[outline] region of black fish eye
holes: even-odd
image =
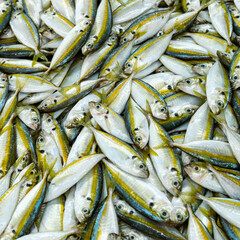
[[[153,201],[152,203],[151,201],[149,204],[150,207],[153,207],[154,205]]]

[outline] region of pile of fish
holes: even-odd
[[[240,116],[240,1],[160,0],[0,0],[0,204],[0,240],[74,240],[116,240],[120,239],[143,240],[204,240],[240,240],[240,136],[239,132]]]

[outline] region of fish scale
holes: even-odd
[[[173,240],[196,239],[213,240],[240,239],[240,190],[240,136],[239,132],[240,116],[240,5],[238,0],[231,1],[215,0],[202,1],[198,0],[50,0],[0,0],[0,213],[0,240],[18,239],[23,240],[59,240],[64,239],[97,240],[151,240],[156,239]]]

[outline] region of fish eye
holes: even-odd
[[[46,121],[51,122],[51,118],[47,118],[49,119]]]
[[[123,37],[123,41],[127,41],[127,40],[126,36],[124,39]]]
[[[179,212],[177,215],[177,218],[180,222],[183,218],[183,217]]]
[[[192,82],[190,80],[186,80],[186,83],[189,84]]]
[[[142,137],[139,136],[135,139],[139,142],[142,140]]]
[[[118,209],[122,209],[122,205],[120,203],[117,207]]]
[[[38,119],[37,118],[33,118],[33,120],[34,122],[38,122]]]
[[[162,218],[165,219],[169,217],[169,215],[167,211],[166,210],[162,210],[161,215]]]
[[[178,170],[176,168],[172,167],[171,170],[171,172],[176,172]]]
[[[130,235],[130,239],[134,239],[136,238],[132,235],[131,237]]]
[[[199,79],[199,82],[202,83],[203,83],[203,81],[200,77]]]
[[[239,79],[238,78],[238,76],[236,75],[232,78],[235,80]]]
[[[87,214],[88,210],[87,208],[83,208],[82,210],[85,214],[86,212]]]
[[[144,167],[142,164],[138,167],[141,169]]]
[[[85,24],[88,25],[90,23],[86,22]]]
[[[153,201],[152,203],[151,201],[149,204],[150,207],[153,207],[154,205]]]
[[[195,171],[199,171],[201,169],[197,166],[194,167]]]
[[[126,65],[129,67],[131,67],[131,64],[129,63]]]
[[[25,161],[26,159],[27,158],[23,157],[22,160]]]
[[[41,137],[40,139],[39,137],[39,141],[42,142],[45,140]]]
[[[134,31],[130,32],[134,35],[136,32]]]
[[[165,112],[166,108],[165,109],[164,107],[160,109],[161,112]]]
[[[219,101],[218,99],[217,104],[219,107],[223,107],[224,105],[224,104],[220,99]]]
[[[180,182],[175,180],[174,182],[173,180],[173,185],[176,189],[177,188],[180,186]]]
[[[97,106],[96,104],[96,108],[99,109],[100,107],[99,103]]]
[[[128,213],[132,215],[134,212],[133,210],[132,210]]]
[[[173,114],[177,117],[180,115],[177,113]]]
[[[188,108],[186,111],[189,113],[191,112],[191,109]]]
[[[92,47],[92,44],[89,43],[87,46],[90,48]]]

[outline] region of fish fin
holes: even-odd
[[[119,172],[116,177],[117,178],[110,178],[109,173],[108,175],[107,171],[105,167],[105,176],[106,184],[108,191],[108,196],[112,197],[113,192],[114,192],[117,182],[119,178]]]
[[[150,105],[148,100],[146,98],[146,113],[148,113],[148,114],[152,112],[151,109]]]
[[[199,193],[195,193],[197,194],[195,195],[197,199],[201,200],[205,200],[206,198],[206,197]]]
[[[136,107],[148,120],[148,113],[139,106],[136,106]]]
[[[121,0],[117,0],[118,3],[125,7],[127,5]]]
[[[210,1],[203,4],[199,10],[199,12],[206,8],[210,5],[216,1],[217,0],[210,0]]]
[[[225,118],[225,114],[223,113],[218,114],[220,115],[216,115],[211,112],[209,112],[210,116],[214,119],[219,123],[220,127],[227,127],[227,123]]]
[[[42,172],[45,174],[46,173],[52,177],[54,177],[52,173],[51,175],[54,165],[56,164],[57,158],[50,164],[47,162],[46,155],[44,155],[43,157],[42,168]]]
[[[194,90],[193,91],[194,95],[198,97],[203,99],[207,97],[206,96],[201,94],[198,92]]]
[[[17,76],[16,78],[16,91],[17,93],[16,94],[20,92],[23,87],[27,84],[28,80],[27,78],[23,79],[25,80],[21,82],[19,78]]]
[[[149,147],[148,150],[149,154],[153,156],[158,157],[159,156],[153,149]]]
[[[103,88],[101,92],[99,92],[96,90],[92,90],[92,93],[101,99],[101,102],[102,104],[106,104],[107,95],[104,88]]]

